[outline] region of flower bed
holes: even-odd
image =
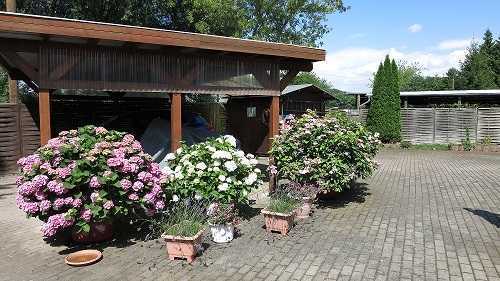
[[[167,155],[168,163],[168,167],[164,171],[167,176],[165,187],[171,191],[175,202],[180,198],[188,198],[205,199],[211,202],[229,203],[246,202],[249,191],[256,188],[262,183],[260,170],[256,168],[257,161],[252,154],[246,154],[236,148],[236,140],[231,136],[224,136],[216,139],[212,139],[190,146],[184,145],[175,152]]]
[[[74,130],[61,132],[58,137],[49,140],[48,144],[40,148],[33,154],[19,160],[20,174],[17,180],[18,192],[16,200],[17,206],[31,217],[36,217],[45,222],[42,228],[43,235],[49,238],[57,233],[74,227],[77,232],[90,232],[92,222],[114,221],[118,218],[130,218],[135,215],[152,215],[165,207],[165,196],[160,183],[162,174],[157,163],[153,163],[150,156],[143,152],[140,144],[132,135],[114,131],[109,131],[102,127],[87,126]]]
[[[280,135],[274,140],[271,151],[271,155],[274,159],[276,167],[270,167],[270,171],[279,177],[303,184],[317,184],[323,191],[340,191],[349,186],[349,183],[359,177],[369,176],[377,165],[373,159],[378,150],[380,143],[377,134],[372,134],[363,127],[360,123],[349,120],[344,114],[337,112],[328,113],[324,118],[311,111],[309,111],[298,119],[288,118],[282,124]]]

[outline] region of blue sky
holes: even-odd
[[[345,0],[352,7],[347,13],[330,15],[327,23],[333,30],[325,37],[323,46],[327,51],[327,62],[316,63],[314,69],[317,74],[333,83],[335,87],[344,90],[362,92],[369,91],[369,81],[378,64],[387,53],[398,60],[402,60],[419,63],[423,69],[424,74],[432,75],[437,74],[443,74],[452,66],[457,67],[463,58],[466,48],[472,39],[480,41],[485,30],[489,27],[497,38],[500,34],[500,0],[398,0]]]

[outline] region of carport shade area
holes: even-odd
[[[312,62],[325,60],[325,50],[285,44],[148,28],[11,13],[0,12],[0,63],[8,72],[12,79],[24,81],[32,90],[38,92],[41,145],[47,143],[51,136],[50,94],[58,89],[88,90],[119,92],[160,92],[170,95],[171,150],[178,149],[181,139],[181,115],[182,95],[190,93],[269,98],[269,135],[271,139],[278,134],[279,120],[279,94],[300,71],[312,71]]]

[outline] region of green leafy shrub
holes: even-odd
[[[490,145],[492,142],[492,137],[490,136],[486,136],[481,140],[481,144],[484,145]]]
[[[210,202],[231,203],[246,202],[248,195],[251,190],[259,187],[262,182],[261,177],[261,171],[256,167],[257,161],[253,155],[244,153],[243,151],[236,149],[236,140],[231,136],[225,136],[210,140],[190,146],[184,144],[174,153],[167,154],[168,165],[163,171],[167,176],[165,187],[171,191],[175,200],[179,198],[188,198],[205,199]]]
[[[404,141],[400,142],[400,148],[405,149],[409,149],[411,147],[411,143],[408,141]]]
[[[344,112],[329,112],[324,118],[311,111],[309,111],[297,119],[290,117],[286,118],[282,124],[281,133],[275,139],[272,145],[271,155],[274,159],[276,166],[271,166],[269,170],[280,178],[303,184],[316,184],[323,190],[331,190],[340,191],[349,186],[349,183],[359,177],[369,176],[377,165],[373,159],[379,148],[380,143],[376,133],[372,134],[358,122],[348,119]]]
[[[470,151],[474,149],[475,148],[475,144],[471,141],[470,136],[470,132],[469,128],[466,128],[465,133],[465,137],[462,141],[462,144],[464,151]]]

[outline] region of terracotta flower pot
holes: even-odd
[[[188,263],[192,263],[196,256],[198,249],[201,248],[201,241],[204,228],[195,235],[191,237],[186,237],[167,235],[162,235],[166,242],[167,252],[168,256],[170,260],[174,260],[176,258],[186,259]]]
[[[311,213],[313,199],[309,197],[303,197],[302,200],[302,205],[297,208],[296,211],[296,217],[300,219],[308,218],[310,215],[310,211]]]
[[[72,231],[72,240],[78,243],[97,243],[111,240],[113,237],[113,228],[111,222],[95,222],[90,224],[90,232],[86,233],[82,231],[78,232],[75,230]]]
[[[234,237],[234,226],[230,223],[228,224],[227,224],[210,225],[210,228],[212,236],[214,242],[219,243],[226,243],[232,241]]]
[[[283,235],[287,235],[292,226],[294,222],[295,212],[285,213],[277,213],[266,210],[261,211],[265,219],[266,231],[270,232],[274,231],[279,232]]]

